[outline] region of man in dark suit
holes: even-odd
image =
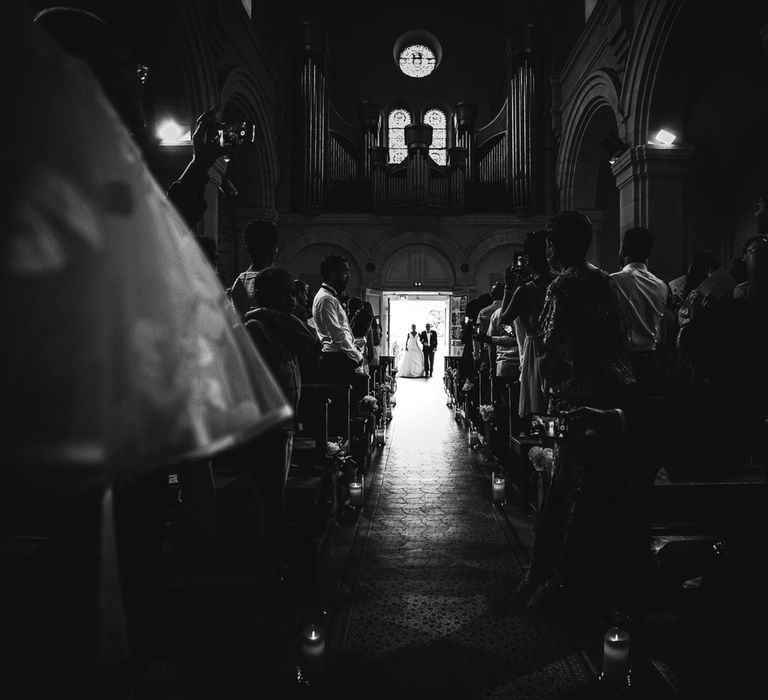
[[[437,332],[431,329],[431,326],[428,322],[425,326],[426,330],[421,332],[419,337],[422,344],[424,359],[424,374],[428,377],[432,377],[434,356],[437,346]]]

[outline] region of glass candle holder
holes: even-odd
[[[356,476],[349,484],[350,501],[350,505],[354,507],[362,507],[364,496],[364,483],[362,479]]]
[[[506,498],[506,481],[505,474],[501,473],[497,473],[493,472],[491,481],[492,485],[492,499],[494,503],[504,503]]]
[[[606,631],[604,637],[602,673],[599,678],[602,683],[620,688],[627,688],[630,684],[630,672],[629,653],[630,637],[628,632],[624,628],[613,626]]]
[[[383,446],[385,442],[385,430],[382,428],[376,428],[376,441],[379,446]]]
[[[479,439],[478,431],[474,429],[469,431],[468,438],[468,442],[469,446],[473,448],[477,446]]]

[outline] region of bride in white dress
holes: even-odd
[[[411,327],[411,332],[407,335],[402,359],[398,371],[398,377],[423,377],[424,373],[423,357],[423,353],[420,340],[414,323]]]

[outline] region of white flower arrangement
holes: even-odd
[[[474,388],[474,383],[468,380],[467,379],[462,387],[462,391],[465,393],[471,392]]]
[[[553,450],[551,447],[543,448],[540,446],[532,446],[528,452],[528,456],[533,465],[535,470],[538,472],[544,471],[545,469],[551,471],[554,457]]]
[[[378,408],[378,404],[377,400],[374,396],[370,395],[364,395],[360,400],[358,404],[360,411],[367,412],[375,412]]]
[[[478,410],[483,421],[487,422],[493,419],[495,414],[495,410],[493,405],[487,404],[483,404],[478,407]]]

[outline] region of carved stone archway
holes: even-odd
[[[452,290],[456,282],[455,273],[452,263],[443,252],[431,246],[420,244],[411,244],[402,247],[389,256],[382,269],[381,277],[383,288],[391,290]]]

